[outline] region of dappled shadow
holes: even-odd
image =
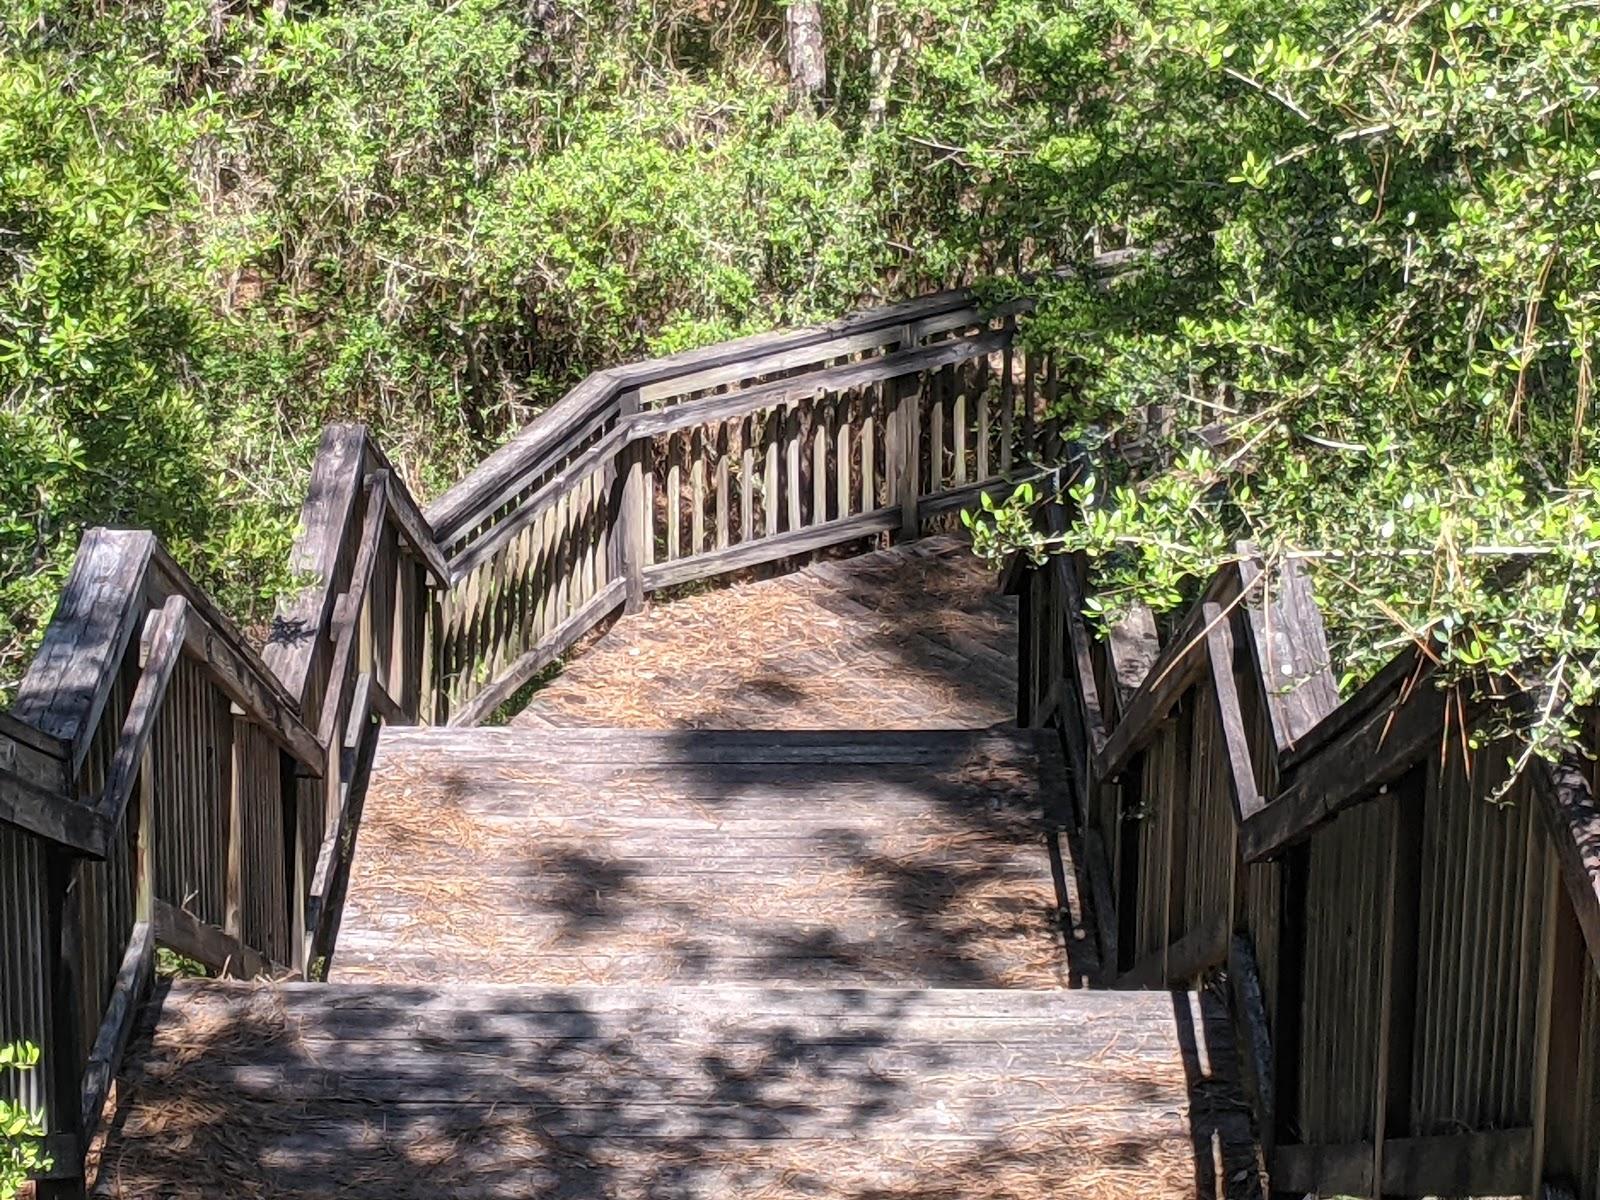
[[[1169,1030],[1099,1020],[1075,1021],[1039,993],[1025,993],[984,1013],[950,1002],[950,995],[767,989],[714,993],[685,989],[630,994],[590,989],[280,988],[184,984],[160,987],[145,1030],[130,1050],[97,1193],[106,1197],[474,1197],[623,1198],[829,1197],[856,1200],[1175,1196],[1192,1194],[1194,1166],[1183,1116],[1184,1082]]]
[[[1084,982],[1099,970],[1089,924],[1060,864],[1058,810],[1040,776],[1060,767],[1045,734],[1014,731],[883,732],[846,737],[824,733],[527,733],[505,730],[473,734],[454,754],[434,744],[441,734],[387,732],[333,972],[336,979],[623,983],[739,980],[961,987],[1056,987]]]
[[[1215,1058],[1216,1014],[1162,994],[1067,991],[1099,974],[1065,799],[1065,768],[1051,734],[990,729],[1013,711],[1015,619],[967,552],[925,544],[912,570],[903,551],[808,572],[806,602],[794,611],[712,613],[701,627],[621,625],[564,678],[579,725],[654,725],[654,735],[577,730],[387,731],[380,749],[333,966],[334,988],[170,993],[159,1025],[131,1051],[101,1194],[106,1196],[469,1197],[946,1200],[1256,1195],[1249,1127],[1225,1062]],[[903,733],[709,732],[706,727],[774,724]],[[616,650],[613,678],[582,674]]]

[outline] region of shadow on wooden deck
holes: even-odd
[[[717,989],[252,988],[242,985],[184,984],[162,989],[148,1017],[156,1026],[133,1050],[98,1194],[110,1197],[521,1197],[574,1198],[825,1197],[840,1200],[1003,1200],[1250,1195],[1249,1182],[1210,1163],[1212,1127],[1237,1142],[1240,1122],[1206,1062],[1174,1035],[1174,1008],[1204,1043],[1228,1036],[1221,1014],[1165,994]]]
[[[561,731],[484,730],[386,733],[367,810],[333,978],[402,981],[457,980],[602,983],[747,981],[980,988],[1080,986],[1098,973],[1096,948],[1070,843],[1062,854],[1064,766],[1049,734],[1026,731]]]

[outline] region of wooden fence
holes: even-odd
[[[1269,575],[1244,552],[1162,639],[1148,613],[1134,613],[1102,640],[1084,622],[1085,563],[1065,555],[1014,576],[1022,604],[1020,719],[1059,728],[1069,752],[1077,811],[1097,893],[1105,958],[1123,987],[1182,986],[1213,974],[1227,982],[1274,1190],[1285,1194],[1489,1196],[1560,1194],[1600,1200],[1600,831],[1589,762],[1534,763],[1500,803],[1490,802],[1507,778],[1505,743],[1471,749],[1465,733],[1478,714],[1465,690],[1437,687],[1427,657],[1407,652],[1341,704],[1331,676],[1322,622],[1305,580],[1291,563]],[[1044,519],[1060,529],[1069,516],[1053,504]]]
[[[1061,449],[1046,412],[1058,386],[1052,359],[1013,349],[1011,314],[980,308],[968,292],[952,292],[861,313],[827,326],[755,337],[595,374],[427,509],[427,515],[450,567],[451,589],[441,598],[430,662],[434,721],[465,725],[483,720],[580,637],[623,606],[636,606],[651,592],[895,531],[914,536],[924,521],[972,502],[979,491],[1025,475]]]
[[[1041,472],[1060,444],[1046,413],[1056,386],[1053,362],[1012,348],[1012,311],[983,311],[969,293],[952,292],[858,314],[827,326],[753,338],[593,375],[424,512],[360,426],[330,426],[316,456],[291,566],[305,585],[282,603],[260,654],[146,533],[94,529],[84,538],[53,620],[10,714],[0,714],[0,1043],[23,1039],[42,1046],[45,1071],[0,1079],[0,1086],[45,1114],[54,1169],[43,1196],[82,1196],[83,1166],[160,945],[228,975],[313,975],[333,933],[341,852],[382,722],[482,722],[581,636],[650,592],[892,531],[913,537],[927,520]]]

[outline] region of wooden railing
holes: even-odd
[[[1012,348],[1012,311],[983,311],[969,293],[947,293],[857,315],[827,326],[758,337],[592,375],[424,513],[362,427],[330,426],[316,456],[291,565],[302,586],[282,603],[259,655],[146,533],[94,530],[85,536],[53,620],[9,715],[0,714],[0,1043],[23,1039],[42,1046],[46,1071],[0,1078],[0,1085],[45,1114],[55,1168],[41,1195],[82,1196],[83,1167],[159,944],[222,974],[314,977],[334,935],[342,854],[381,722],[479,722],[610,614],[659,590],[893,531],[907,536],[985,490],[1038,475],[1060,446],[1047,411],[1056,387],[1052,361]]]
[[[1508,777],[1506,744],[1472,748],[1465,733],[1478,714],[1466,688],[1438,688],[1427,656],[1406,652],[1346,702],[1338,703],[1320,616],[1304,578],[1288,563],[1268,575],[1243,551],[1163,639],[1148,613],[1134,613],[1102,640],[1085,623],[1086,564],[1067,555],[1013,576],[1022,599],[1021,720],[1059,728],[1067,747],[1081,832],[1096,889],[1106,961],[1123,987],[1183,986],[1214,972],[1227,980],[1275,1192],[1371,1195],[1539,1195],[1544,1187],[1590,1200],[1600,1196],[1600,830],[1589,762],[1533,763],[1500,804],[1490,800]],[[1059,529],[1069,514],[1052,504],[1043,518]]]
[[[1048,413],[1057,386],[1053,360],[1013,348],[1012,309],[983,309],[968,292],[951,292],[858,314],[830,325],[751,338],[593,375],[426,511],[450,568],[452,587],[442,600],[432,657],[433,721],[470,724],[484,719],[574,642],[621,607],[639,605],[647,593],[893,531],[914,535],[923,521],[971,502],[978,491],[1035,471],[1061,449]]]

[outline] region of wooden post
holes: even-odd
[[[293,859],[285,868],[285,879],[290,889],[288,925],[291,937],[290,962],[306,978],[310,978],[314,957],[322,951],[314,936],[307,934],[307,902],[312,873],[301,832],[300,813],[305,788],[316,786],[314,781],[301,779],[292,759],[280,753],[280,789],[285,833],[284,843]],[[343,802],[342,788],[337,783],[332,765],[343,762],[343,728],[339,728],[327,751],[324,804],[336,823],[338,811]]]
[[[1543,885],[1539,899],[1542,906],[1542,919],[1535,1021],[1534,1064],[1532,1084],[1532,1144],[1528,1196],[1541,1196],[1547,1150],[1549,1098],[1551,1093],[1552,1007],[1557,993],[1558,941],[1562,927],[1560,864],[1536,821],[1530,821],[1528,869],[1532,875],[1535,862],[1539,865]],[[1573,978],[1569,984],[1578,985],[1578,979]]]
[[[84,1061],[80,1017],[83,989],[80,873],[78,860],[66,852],[52,849],[47,856],[47,952],[51,959],[45,966],[51,995],[50,1043],[42,1048],[43,1067],[51,1075],[46,1130],[64,1144],[71,1144],[76,1161],[55,1163],[59,1177],[36,1182],[36,1200],[83,1200],[86,1194],[81,1136],[81,1071]]]
[[[1016,401],[1014,374],[1014,349],[1015,317],[1007,317],[1004,327],[1006,338],[1002,360],[1000,394],[1001,413],[1000,454],[1000,470],[1002,475],[1009,476],[1013,466],[1015,434],[1014,430]]]
[[[1411,1037],[1415,1020],[1419,915],[1421,882],[1418,867],[1422,855],[1423,811],[1427,795],[1427,774],[1424,769],[1406,776],[1381,803],[1389,805],[1388,853],[1383,867],[1379,999],[1374,1089],[1372,1188],[1374,1196],[1383,1196],[1384,1145],[1392,1130],[1403,1130],[1409,1118],[1412,1065]]]
[[[1302,931],[1306,929],[1309,873],[1309,844],[1302,843],[1289,848],[1281,859],[1279,900],[1278,979],[1277,996],[1273,999],[1272,1062],[1273,1129],[1270,1135],[1272,1144],[1292,1141],[1299,1113],[1300,1061],[1306,957]]]
[[[223,931],[243,942],[244,847],[243,842],[244,808],[244,782],[248,766],[244,756],[243,735],[246,728],[241,709],[232,705],[230,728],[230,773],[228,783],[227,855]]]
[[[1016,700],[1017,704],[1017,725],[1022,728],[1031,728],[1035,682],[1033,664],[1033,644],[1035,636],[1036,602],[1034,594],[1039,572],[1028,568],[1024,573],[1022,585],[1018,589],[1018,609],[1017,622],[1018,636]]]
[[[899,481],[902,516],[901,538],[915,538],[919,531],[920,458],[922,381],[920,376],[908,376],[892,381],[896,397],[896,410],[899,414],[901,461]],[[912,331],[909,325],[901,328],[897,349],[911,349]]]
[[[650,446],[648,440],[628,443],[619,453],[621,468],[619,473],[620,489],[613,504],[615,516],[613,545],[619,574],[625,581],[625,612],[634,613],[643,608],[645,593],[642,574],[650,519],[645,507],[644,482],[644,456]]]

